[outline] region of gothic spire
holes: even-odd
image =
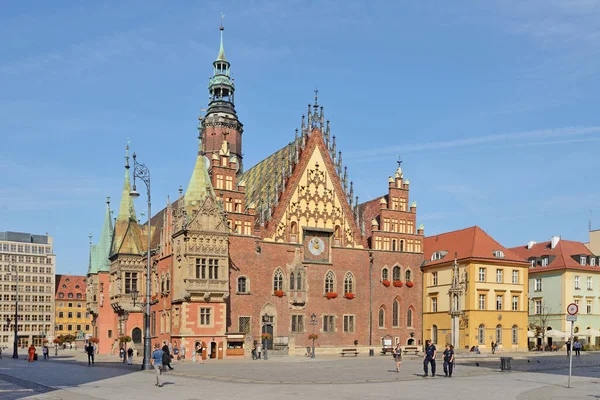
[[[221,111],[235,115],[234,102],[234,95],[235,87],[230,75],[230,64],[225,56],[223,41],[223,34],[224,28],[221,22],[220,31],[220,47],[217,59],[213,62],[214,70],[213,76],[209,81],[209,107],[206,115],[216,112]]]
[[[220,31],[220,47],[217,59],[216,61],[223,61],[227,62],[225,55],[223,43],[223,30],[224,32],[223,21],[224,16],[225,15],[221,14],[221,24],[219,29]]]
[[[91,273],[102,272],[108,272],[110,268],[110,263],[109,258],[113,232],[113,228],[110,205],[110,197],[106,196],[106,208],[104,220],[98,243],[93,246],[92,261],[91,265],[93,270]]]
[[[126,161],[125,168],[125,175],[121,199],[117,220],[126,221],[130,219],[137,220],[133,202],[130,195],[131,189],[130,177],[129,154],[129,141],[126,147],[126,153],[125,157]]]
[[[202,201],[208,196],[215,196],[215,194],[208,173],[206,162],[206,158],[198,150],[195,166],[186,191],[184,197],[184,202],[187,207],[193,206]],[[224,146],[227,142],[223,142]]]

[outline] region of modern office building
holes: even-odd
[[[0,337],[0,346],[12,348],[14,337],[14,324],[17,323],[18,343],[20,347],[26,347],[32,344],[39,347],[45,338],[52,339],[54,322],[54,296],[55,262],[51,236],[17,232],[0,232],[0,293],[1,303],[0,323],[2,327],[2,333]],[[15,322],[15,309],[18,305],[18,320]]]

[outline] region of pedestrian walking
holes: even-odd
[[[443,366],[445,377],[452,377],[453,368],[454,364],[454,347],[451,345],[447,344],[443,354],[444,363]]]
[[[256,360],[257,358],[256,347],[256,343],[254,343],[251,351],[252,359],[252,360]]]
[[[171,361],[171,354],[169,351],[169,346],[168,346],[166,341],[163,342],[162,353],[163,351],[162,365],[164,369],[168,368],[171,370],[175,369],[170,365]]]
[[[185,356],[186,348],[184,344],[182,342],[180,350],[180,356],[181,360],[185,360]]]
[[[48,359],[49,355],[49,350],[47,346],[48,345],[43,345],[43,350],[42,348],[43,355],[43,359],[46,360]]]
[[[578,340],[580,339],[576,339],[573,345],[575,351],[575,355],[578,356],[580,356],[580,352],[582,347],[581,342]]]
[[[175,342],[173,348],[173,352],[175,359],[179,361],[180,359],[179,352],[179,348],[177,344],[177,342]]]
[[[569,356],[571,353],[571,342],[569,339],[566,343],[567,356]]]
[[[261,343],[259,343],[261,342],[257,343],[256,348],[257,359],[261,359],[262,347]]]
[[[430,363],[431,366],[432,377],[435,377],[436,367],[436,363],[435,359],[437,354],[436,346],[430,341],[432,340],[427,340],[426,343],[425,355],[423,363],[424,369],[424,377],[428,377],[428,367]]]
[[[128,361],[127,359],[128,365],[132,365],[132,363],[134,352],[133,347],[129,347],[129,349],[127,351]]]
[[[92,343],[88,342],[87,346],[85,346],[85,352],[87,353],[88,359],[88,366],[94,365],[94,356],[95,352],[94,351],[94,347]]]
[[[156,377],[156,382],[155,386],[161,387],[163,386],[160,381],[160,377],[162,368],[162,361],[164,355],[159,343],[155,343],[154,350],[151,356],[151,363],[154,368]]]
[[[196,358],[198,359],[198,363],[204,364],[203,363],[203,348],[202,343],[199,343],[196,347]]]
[[[396,372],[400,373],[400,369],[402,360],[402,350],[400,344],[398,343],[392,353],[394,360],[396,364]]]
[[[120,359],[124,361],[125,353],[125,351],[123,347],[120,347],[119,354]]]
[[[34,361],[35,353],[36,350],[34,346],[32,344],[28,349],[28,362],[32,362]]]
[[[491,343],[491,348],[492,354],[495,354],[496,346],[496,345],[493,340]]]

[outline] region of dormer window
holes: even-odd
[[[542,257],[541,261],[541,265],[544,266],[548,266],[549,262],[549,258],[547,257]]]
[[[586,256],[580,256],[580,265],[585,266],[587,265],[587,260]]]
[[[590,264],[591,266],[595,266],[596,264],[596,260],[593,256],[590,260]]]
[[[531,268],[534,268],[537,264],[536,259],[534,258],[530,258],[529,260]]]
[[[441,252],[434,252],[431,257],[431,261],[440,260],[444,257],[444,254]]]
[[[503,252],[504,251],[498,250],[496,250],[492,252],[494,256],[494,257],[499,258],[504,258],[505,256]]]

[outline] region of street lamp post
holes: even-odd
[[[147,190],[148,225],[147,228],[147,263],[146,286],[146,296],[144,322],[144,356],[142,364],[142,370],[147,370],[151,369],[150,361],[151,355],[150,317],[151,280],[151,215],[151,196],[150,173],[149,169],[143,164],[137,162],[135,153],[133,154],[134,168],[133,174],[134,180],[133,189],[130,194],[134,198],[139,197],[140,194],[137,192],[135,180],[137,177],[145,183]]]
[[[310,325],[312,325],[312,347],[311,358],[315,359],[315,335],[314,330],[315,332],[315,326],[318,324],[317,317],[315,313],[313,313],[309,322]]]
[[[18,275],[18,267],[15,265],[13,265],[14,269],[16,288],[15,308],[14,321],[14,335],[13,350],[13,354],[12,358],[17,360],[18,356],[18,298],[19,294],[18,288],[19,284]]]

